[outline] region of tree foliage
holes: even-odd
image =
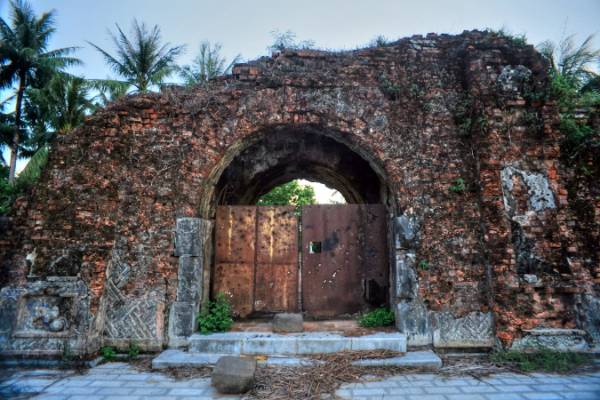
[[[0,89],[15,88],[16,92],[15,98],[14,131],[12,136],[7,144],[11,151],[9,182],[14,180],[16,169],[16,161],[27,132],[22,125],[22,108],[27,88],[42,88],[57,71],[62,71],[64,68],[81,63],[78,59],[70,56],[74,51],[74,47],[63,48],[52,50],[48,50],[49,39],[55,31],[54,11],[44,13],[38,17],[28,2],[21,0],[14,0],[10,2],[11,15],[10,22],[0,18]]]
[[[227,63],[227,60],[221,55],[222,45],[218,43],[214,45],[207,41],[203,41],[200,45],[199,51],[192,64],[186,65],[178,69],[179,75],[183,79],[186,86],[191,86],[201,84],[205,84],[210,80],[219,76],[229,74],[233,66],[240,61],[241,55],[238,54],[231,62]]]
[[[126,35],[118,24],[116,24],[117,34],[109,33],[117,50],[114,56],[107,51],[92,43],[88,42],[102,54],[109,67],[139,92],[146,92],[153,88],[161,85],[165,79],[176,70],[175,60],[184,50],[184,46],[171,46],[169,42],[163,44],[159,27],[155,25],[150,29],[144,24],[134,20],[132,27],[131,38]]]
[[[54,139],[55,135],[67,133],[82,123],[93,107],[89,85],[86,80],[80,77],[57,73],[51,79],[46,86],[40,89],[33,88],[28,90],[27,100],[25,106],[26,120],[31,131],[27,155],[35,153],[39,148],[44,147]]]
[[[292,50],[311,49],[315,47],[315,43],[313,40],[309,40],[297,41],[295,33],[289,30],[282,32],[275,30],[270,33],[273,37],[273,43],[266,49],[273,53],[278,51],[282,51],[287,49]]]
[[[257,204],[260,205],[290,205],[299,206],[315,204],[316,202],[316,198],[314,190],[311,186],[301,186],[297,180],[294,180],[276,187],[269,192],[261,196]]]
[[[597,74],[592,70],[591,66],[596,62],[600,56],[600,50],[593,48],[593,43],[594,35],[590,35],[580,44],[576,46],[575,39],[575,35],[569,35],[556,44],[551,41],[544,41],[538,47],[543,56],[549,61],[553,76],[559,76],[569,84],[579,90],[591,79],[597,77]]]
[[[130,87],[129,83],[112,79],[94,79],[87,81],[90,88],[96,91],[97,93],[93,100],[93,110],[105,107],[111,102],[126,95]]]
[[[595,131],[577,116],[578,109],[588,109],[600,106],[599,76],[591,67],[596,63],[600,64],[600,50],[593,48],[593,35],[588,36],[577,46],[574,35],[569,35],[556,44],[550,41],[545,41],[537,47],[549,63],[551,82],[550,89],[552,97],[557,100],[560,108],[561,118],[560,128],[565,138],[565,149],[569,159],[577,159],[582,154],[591,150],[595,152],[600,148],[600,133]]]

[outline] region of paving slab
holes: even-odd
[[[180,350],[166,350],[152,360],[152,369],[158,369],[173,368],[178,367],[182,368],[189,367],[198,367],[206,365],[214,365],[222,357],[229,354],[204,353],[188,352]]]
[[[228,354],[212,354],[188,352],[181,350],[165,350],[151,362],[154,369],[197,367],[216,364],[219,359]],[[365,359],[353,362],[354,365],[365,366],[389,366],[422,368],[432,370],[436,370],[440,368],[442,364],[442,360],[433,351],[422,351],[420,352],[409,352],[404,355],[398,357],[375,359]],[[266,365],[273,366],[277,365],[294,366],[309,366],[319,363],[319,361],[305,357],[291,357],[276,355],[275,356],[257,357],[258,365]]]
[[[410,367],[418,367],[430,369],[439,369],[442,365],[442,361],[438,355],[431,351],[417,351],[415,352],[409,352],[402,356],[389,358],[377,359],[367,359],[355,361],[353,363],[354,365],[363,366],[387,366]]]
[[[340,399],[417,400],[439,399],[448,400],[479,400],[578,399],[600,399],[600,374],[594,373],[567,375],[541,374],[500,374],[474,379],[468,376],[446,377],[432,373],[406,373],[382,379],[376,376],[365,376],[361,381],[342,385],[336,394]],[[43,400],[105,400],[128,399],[169,400],[238,399],[238,396],[221,396],[211,387],[209,378],[200,378],[175,380],[157,370],[153,372],[140,371],[124,363],[109,363],[91,369],[82,374],[61,370],[59,374],[40,370],[30,370],[0,371],[0,398],[5,399],[29,398]],[[290,363],[305,359],[293,357],[268,357],[264,362]],[[111,380],[101,380],[105,376],[109,376]],[[102,382],[112,382],[103,386]]]

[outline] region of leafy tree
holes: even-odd
[[[0,215],[6,214],[10,209],[16,193],[15,186],[9,183],[8,178],[9,170],[8,166],[0,165]]]
[[[299,206],[315,204],[316,200],[314,189],[310,186],[303,186],[299,184],[297,180],[294,180],[276,187],[269,192],[260,197],[257,204],[260,205],[292,205]]]
[[[69,56],[76,49],[72,47],[51,50],[47,49],[50,37],[55,32],[53,11],[47,12],[38,17],[34,12],[30,4],[22,0],[14,0],[10,2],[11,14],[11,20],[8,22],[0,18],[0,89],[12,88],[16,84],[16,91],[14,121],[14,132],[8,145],[11,151],[9,177],[10,182],[14,182],[16,163],[23,137],[27,133],[23,128],[22,108],[26,90],[31,87],[42,87],[54,73],[72,65],[79,64],[79,60]]]
[[[159,86],[169,75],[175,71],[175,60],[184,50],[184,46],[175,46],[171,47],[169,43],[162,44],[160,30],[157,24],[149,30],[144,23],[133,20],[132,38],[127,37],[119,25],[116,25],[117,35],[109,32],[117,51],[114,56],[93,43],[87,42],[102,54],[107,64],[130,85],[134,86],[138,92],[146,92],[155,86]]]
[[[598,77],[589,66],[597,61],[600,56],[600,50],[592,48],[594,35],[589,35],[578,47],[575,43],[575,35],[569,35],[556,44],[550,41],[546,41],[540,44],[538,48],[544,57],[549,61],[551,68],[551,72],[554,77],[559,77],[575,88],[579,90],[591,79]]]
[[[388,38],[383,35],[378,35],[375,37],[369,42],[368,47],[382,47],[387,45],[391,42]]]
[[[270,32],[273,37],[273,43],[266,49],[273,53],[278,51],[282,51],[286,49],[293,50],[306,49],[310,49],[315,47],[315,42],[312,40],[306,40],[298,42],[296,39],[296,34],[289,30],[285,32],[281,32],[277,30]]]
[[[550,41],[543,42],[538,47],[543,56],[547,59],[550,65],[551,85],[552,96],[557,100],[560,107],[561,119],[561,130],[565,136],[565,142],[568,155],[571,159],[577,158],[580,153],[588,150],[600,148],[600,138],[598,132],[594,132],[592,128],[576,118],[576,112],[578,107],[587,107],[600,104],[600,93],[598,89],[599,75],[592,70],[591,66],[600,59],[600,50],[593,48],[592,44],[594,36],[590,35],[579,45],[575,44],[574,35],[569,35],[556,44]]]
[[[7,166],[8,164],[4,158],[2,153],[5,147],[11,143],[14,130],[14,121],[12,113],[5,113],[4,110],[6,105],[8,101],[13,100],[10,98],[1,102],[0,103],[0,166]],[[8,177],[8,171],[7,174]]]
[[[93,108],[96,109],[106,107],[111,102],[126,95],[130,87],[129,83],[110,79],[98,79],[94,80],[87,80],[90,87],[96,90],[97,94],[93,101]]]
[[[233,66],[238,63],[241,57],[239,53],[229,64],[221,54],[222,48],[221,44],[217,43],[213,45],[208,41],[204,41],[200,45],[199,53],[190,65],[185,65],[179,69],[179,74],[184,81],[185,86],[191,86],[199,84],[206,84],[210,79],[230,73]]]
[[[45,87],[38,89],[29,89],[25,108],[27,121],[34,134],[30,146],[35,150],[50,141],[56,133],[67,133],[81,124],[92,108],[93,104],[90,100],[90,93],[89,86],[86,80],[79,77],[63,74],[56,74]]]

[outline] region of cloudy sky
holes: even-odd
[[[364,45],[379,34],[391,39],[430,32],[445,33],[459,33],[467,29],[504,28],[516,34],[526,34],[530,43],[537,44],[547,39],[558,41],[565,35],[575,33],[580,40],[600,30],[600,0],[458,0],[454,1],[434,0],[389,1],[363,0],[255,0],[251,1],[235,0],[222,1],[186,0],[32,0],[32,4],[37,13],[51,9],[56,11],[57,30],[50,47],[80,46],[77,56],[85,62],[84,66],[73,71],[89,78],[103,78],[111,76],[100,55],[87,44],[88,40],[108,50],[113,48],[107,30],[117,23],[127,30],[134,17],[151,25],[158,24],[166,41],[187,46],[187,52],[178,60],[185,65],[193,58],[201,41],[222,42],[224,55],[229,59],[240,53],[244,60],[266,55],[274,31],[294,31],[300,40],[313,40],[318,47],[330,49],[353,49]],[[0,0],[0,16],[8,18],[8,0]],[[594,42],[600,47],[600,37]]]
[[[524,33],[533,45],[547,39],[558,41],[564,34],[576,33],[581,38],[600,30],[600,0],[474,0],[451,1],[439,0],[384,1],[322,0],[219,1],[191,0],[32,0],[35,11],[57,10],[57,30],[51,47],[81,46],[78,56],[86,63],[79,72],[91,78],[103,78],[110,74],[100,55],[85,42],[90,41],[108,49],[113,48],[106,30],[112,29],[116,23],[127,29],[134,18],[152,25],[157,23],[162,31],[164,39],[174,44],[185,44],[188,52],[179,60],[184,64],[192,59],[200,42],[206,40],[223,43],[225,54],[230,58],[240,53],[244,59],[251,59],[267,54],[266,48],[272,41],[271,32],[291,30],[301,39],[311,39],[320,47],[334,49],[352,49],[365,44],[379,34],[391,39],[430,32],[447,33],[459,33],[466,29],[504,27],[514,33]],[[5,19],[9,8],[7,0],[0,0],[0,13]]]

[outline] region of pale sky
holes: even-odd
[[[299,40],[313,40],[317,47],[336,50],[362,47],[379,34],[392,39],[431,32],[442,33],[459,33],[465,30],[503,27],[515,34],[526,33],[529,43],[536,44],[548,39],[558,42],[565,34],[576,33],[579,40],[600,30],[600,0],[460,0],[452,1],[436,0],[389,1],[363,0],[255,0],[251,1],[161,0],[31,0],[36,13],[56,9],[57,30],[50,47],[80,46],[77,56],[86,64],[72,71],[88,78],[114,77],[106,66],[100,54],[85,42],[90,41],[111,52],[113,48],[107,32],[108,27],[113,31],[116,22],[127,32],[134,17],[150,25],[159,24],[165,42],[187,45],[187,51],[178,61],[182,64],[189,63],[194,56],[201,41],[221,42],[224,54],[229,60],[239,53],[244,61],[267,55],[267,48],[272,42],[272,31],[294,31]],[[9,0],[0,0],[0,16],[7,18]],[[600,47],[600,38],[596,38],[595,45]]]

